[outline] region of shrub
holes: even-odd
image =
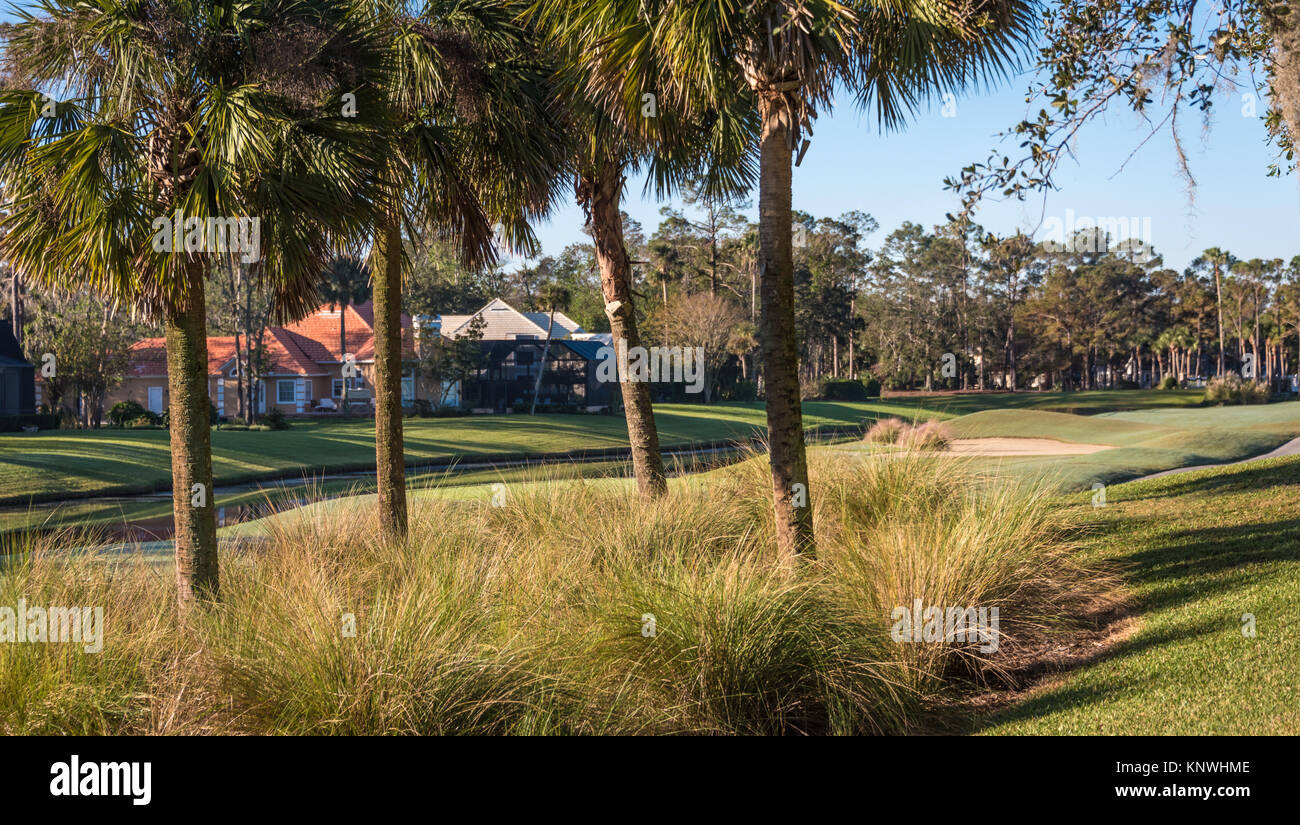
[[[1213,379],[1207,385],[1204,400],[1207,404],[1226,405],[1242,405],[1267,403],[1270,393],[1264,384],[1253,381],[1245,381],[1235,373],[1228,373],[1227,375]]]
[[[1179,388],[1179,382],[1173,375],[1166,375],[1159,384],[1159,389],[1164,390],[1173,390]]]
[[[751,380],[742,379],[736,382],[735,386],[731,390],[729,394],[728,400],[740,402],[751,402],[757,400],[757,383]]]
[[[125,422],[123,427],[131,429],[161,428],[160,417],[155,415],[151,416],[146,415],[144,416],[139,416],[129,421]]]
[[[289,429],[291,425],[282,410],[272,407],[259,416],[260,423],[269,429],[280,431]]]
[[[42,430],[54,430],[60,427],[62,416],[57,413],[40,412],[36,414],[0,416],[0,432],[19,432],[25,427],[30,427],[34,426]]]
[[[939,451],[947,449],[952,439],[951,429],[945,423],[935,420],[929,420],[918,425],[914,425],[905,432],[902,439],[903,446],[908,449],[926,451]]]
[[[865,435],[865,440],[870,443],[877,444],[896,444],[906,428],[905,422],[897,418],[886,418],[876,420]]]
[[[124,400],[113,405],[109,411],[108,416],[111,423],[118,427],[124,427],[130,422],[134,422],[139,419],[148,419],[153,423],[159,423],[160,417],[150,411],[134,400]]]
[[[818,396],[823,399],[832,400],[860,401],[868,398],[867,388],[861,382],[853,380],[843,380],[823,379]]]
[[[939,451],[947,449],[952,439],[951,429],[945,424],[936,420],[910,425],[897,418],[889,418],[876,421],[867,432],[864,437],[868,443],[886,445],[896,445],[908,450],[931,451]]]
[[[868,378],[863,381],[866,391],[866,398],[880,398],[882,389],[880,381],[874,378]]]

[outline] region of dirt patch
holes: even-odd
[[[1141,623],[1131,605],[1105,600],[1080,618],[1084,624],[1063,637],[1049,637],[1019,647],[1013,657],[1000,656],[998,673],[981,686],[972,685],[952,698],[932,708],[931,714],[918,727],[917,733],[933,735],[968,734],[992,714],[1059,686],[1074,671],[1105,659],[1122,643],[1137,631]]]
[[[946,452],[954,455],[996,457],[1017,457],[1071,455],[1084,455],[1112,449],[1110,446],[1060,441],[1044,438],[991,437],[982,438],[955,439],[950,444]]]
[[[1087,626],[1073,631],[1066,637],[1048,638],[1021,648],[1014,659],[998,662],[1004,670],[1002,684],[992,689],[973,692],[962,703],[973,711],[986,712],[1004,707],[1027,698],[1031,695],[1058,686],[1070,672],[1097,662],[1107,656],[1114,647],[1131,636],[1138,628],[1140,622],[1129,606],[1118,607],[1112,605],[1099,612],[1081,617]]]
[[[1009,650],[1005,649],[996,656],[996,670],[986,671],[979,680],[970,681],[933,706],[914,732],[925,735],[970,734],[992,714],[1061,685],[1072,672],[1105,659],[1138,630],[1141,624],[1140,617],[1122,589],[1117,588],[1092,600],[1077,615],[1077,626],[1065,634],[1053,634],[1022,642]]]

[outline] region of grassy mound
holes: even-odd
[[[812,464],[820,558],[794,571],[783,569],[773,554],[769,477],[761,458],[678,482],[665,500],[644,503],[623,485],[589,483],[510,485],[495,503],[425,498],[414,509],[410,541],[391,545],[376,538],[371,507],[319,508],[311,519],[268,520],[268,539],[224,556],[222,602],[177,620],[168,570],[127,561],[111,565],[38,547],[0,574],[0,604],[102,605],[105,625],[103,652],[90,655],[69,644],[0,644],[0,731],[8,733],[868,733],[908,731],[930,706],[970,682],[998,678],[1001,658],[1068,626],[1080,603],[1108,590],[1107,579],[1070,561],[1077,528],[1043,492],[1008,484],[990,485],[934,459],[845,457],[823,452]],[[919,600],[925,605],[999,608],[1001,644],[994,653],[969,640],[895,641],[893,612]]]

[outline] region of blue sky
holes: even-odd
[[[986,203],[976,219],[997,233],[1036,228],[1044,214],[1064,220],[1068,209],[1078,216],[1151,218],[1151,241],[1168,265],[1181,270],[1207,246],[1224,246],[1239,257],[1289,258],[1300,253],[1300,189],[1294,176],[1270,178],[1265,174],[1276,153],[1266,143],[1260,102],[1256,116],[1244,116],[1241,92],[1224,91],[1215,101],[1216,113],[1207,132],[1199,113],[1183,113],[1183,140],[1197,184],[1192,192],[1180,176],[1171,138],[1164,131],[1129,157],[1150,131],[1131,112],[1116,110],[1083,131],[1077,144],[1077,160],[1067,162],[1055,177],[1060,190],[1021,202]],[[823,218],[856,209],[873,214],[882,228],[866,241],[873,248],[905,220],[931,227],[959,206],[956,197],[943,189],[942,180],[974,161],[983,161],[997,144],[997,135],[1025,117],[1026,75],[1004,82],[998,90],[959,97],[955,117],[944,117],[940,103],[919,114],[903,131],[884,134],[847,99],[835,111],[816,120],[810,151],[794,175],[793,207]],[[546,255],[583,238],[581,210],[567,204],[537,229]],[[623,207],[651,233],[659,221],[662,203],[642,195],[643,179],[631,178]],[[1002,152],[1011,155],[1017,144],[1008,140]]]

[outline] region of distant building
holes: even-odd
[[[483,341],[533,340],[546,338],[550,314],[545,312],[520,312],[498,298],[492,300],[477,312],[465,315],[441,315],[441,333],[447,337],[454,338],[466,333],[473,318],[481,316],[484,320]],[[554,327],[551,334],[554,341],[585,333],[581,326],[561,312],[556,311],[554,318]]]
[[[25,359],[8,321],[0,321],[0,415],[8,416],[21,415],[32,415],[35,411],[35,367]]]
[[[483,317],[482,340],[485,366],[462,389],[464,406],[476,411],[501,413],[519,408],[531,401],[543,355],[546,350],[546,366],[538,396],[539,409],[562,407],[595,410],[609,407],[611,398],[609,385],[598,380],[597,370],[601,359],[611,356],[612,350],[603,349],[599,334],[588,333],[574,320],[557,310],[550,333],[550,348],[546,348],[547,332],[552,322],[549,312],[520,312],[500,299],[494,299],[472,315],[441,315],[441,330],[444,337],[457,338],[466,332],[474,318]]]
[[[474,314],[421,316],[417,327],[408,315],[401,315],[403,350],[402,404],[409,406],[420,400],[502,413],[532,396],[550,314],[520,312],[496,298]],[[352,381],[348,393],[351,404],[372,407],[374,372],[374,306],[369,302],[346,308],[346,350],[339,350],[340,311],[325,304],[295,323],[266,329],[263,349],[270,366],[261,373],[257,406],[260,413],[274,408],[290,415],[334,412],[342,398],[344,380]],[[607,389],[595,380],[599,343],[573,340],[569,336],[589,336],[576,322],[557,311],[539,402],[543,405],[598,407],[607,404]],[[416,345],[421,335],[439,335],[453,340],[466,332],[474,316],[483,316],[484,367],[468,387],[450,386],[441,391],[415,375]],[[168,407],[165,340],[151,337],[132,345],[126,378],[106,399],[107,406],[129,398],[158,414]],[[236,416],[238,379],[234,336],[208,337],[209,396],[221,415]],[[345,355],[351,355],[357,374],[345,379]]]
[[[371,403],[374,362],[373,304],[368,303],[346,307],[346,351],[340,351],[340,309],[323,305],[295,323],[267,328],[262,342],[267,365],[260,375],[257,408],[262,413],[274,408],[290,415],[335,409],[343,394],[343,381],[349,380],[349,401],[368,407]],[[132,345],[128,369],[124,382],[108,394],[107,407],[121,400],[133,400],[153,412],[161,414],[168,406],[167,366],[164,338],[149,338]],[[208,336],[209,397],[221,415],[237,415],[238,368],[234,336]],[[413,357],[411,321],[405,314],[401,319],[404,350],[409,358]],[[409,374],[403,381],[404,401],[414,399],[415,385]],[[344,378],[345,355],[352,355],[356,374]]]

